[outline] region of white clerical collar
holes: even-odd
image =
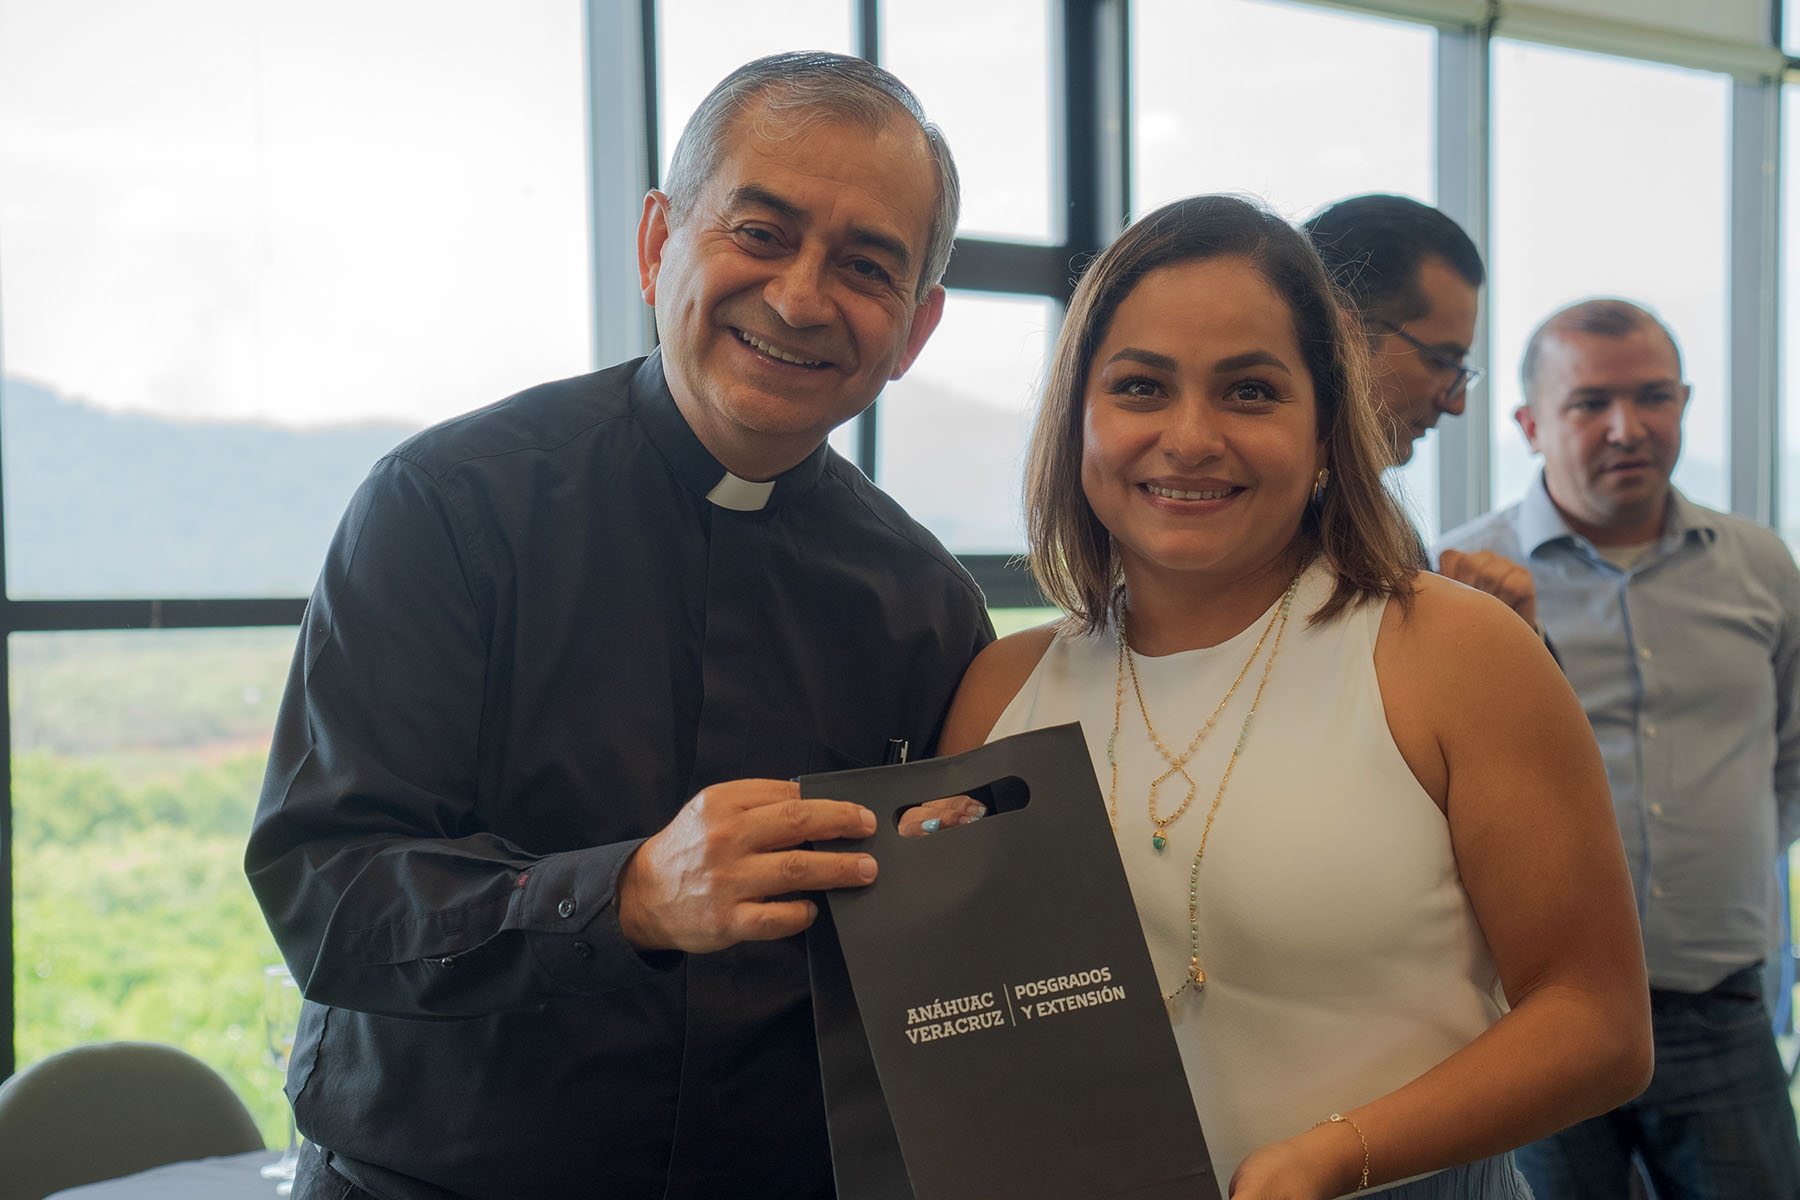
[[[760,510],[765,506],[775,487],[775,481],[756,482],[743,479],[727,471],[720,480],[707,494],[706,498],[715,505],[730,510],[747,512]]]

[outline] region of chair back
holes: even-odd
[[[136,1042],[101,1042],[65,1050],[33,1064],[0,1085],[0,1200],[39,1200],[61,1189],[129,1174],[166,1163],[259,1150],[265,1145],[252,1115],[228,1083],[207,1064],[175,1046]]]

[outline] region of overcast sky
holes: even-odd
[[[581,12],[579,0],[337,0],[299,5],[260,0],[0,0],[0,347],[6,371],[105,407],[309,425],[381,418],[420,424],[591,365]],[[1497,503],[1516,496],[1531,467],[1507,414],[1518,400],[1513,365],[1532,324],[1554,307],[1597,292],[1624,293],[1662,311],[1681,338],[1696,396],[1687,423],[1689,467],[1723,460],[1727,82],[1721,77],[1501,41],[1494,50],[1493,347]],[[1424,27],[1258,0],[1134,2],[1134,189],[1139,208],[1194,190],[1250,191],[1296,219],[1347,193],[1388,189],[1432,199],[1432,35]],[[964,231],[1039,241],[1055,237],[1047,6],[1039,0],[907,0],[881,33],[887,63],[913,84],[960,154],[967,196]],[[851,50],[850,5],[840,0],[792,0],[782,23],[745,21],[736,0],[667,0],[662,17],[663,154],[701,94],[736,62],[791,45],[798,27],[820,48]],[[968,402],[1017,413],[1031,403],[1045,310],[1030,303],[980,315],[967,303],[971,337],[942,337],[920,360],[918,385],[961,390]]]

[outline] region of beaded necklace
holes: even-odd
[[[1114,727],[1108,741],[1107,755],[1112,774],[1108,800],[1109,819],[1116,834],[1118,769],[1116,743],[1120,727],[1124,680],[1129,671],[1151,742],[1171,768],[1151,785],[1148,814],[1156,827],[1151,846],[1160,852],[1166,845],[1165,828],[1185,813],[1195,794],[1195,784],[1184,768],[1255,661],[1273,628],[1274,637],[1256,690],[1208,812],[1198,847],[1190,869],[1188,904],[1190,956],[1182,984],[1163,998],[1171,1003],[1191,986],[1197,992],[1205,986],[1205,974],[1199,953],[1198,874],[1213,823],[1237,761],[1243,749],[1287,627],[1293,600],[1305,568],[1304,563],[1290,582],[1254,650],[1223,699],[1179,757],[1170,754],[1151,723],[1128,643],[1123,612],[1118,624],[1119,664],[1116,685]],[[1180,807],[1166,819],[1158,820],[1155,803],[1156,787],[1178,772],[1189,783],[1187,795]]]
[[[1151,846],[1160,852],[1167,845],[1166,830],[1186,813],[1196,795],[1197,783],[1186,771],[1186,765],[1213,729],[1218,719],[1261,652],[1280,614],[1272,613],[1249,657],[1222,698],[1178,757],[1170,752],[1153,726],[1135,665],[1135,656],[1129,648],[1122,621],[1118,643],[1121,674],[1128,673],[1149,740],[1170,768],[1151,782],[1147,803],[1149,818],[1154,827]],[[1179,774],[1188,785],[1178,808],[1166,817],[1159,817],[1157,806],[1160,784]],[[1114,739],[1118,733],[1123,678],[1116,687]],[[1109,762],[1115,758],[1113,741],[1109,739]],[[1263,677],[1266,682],[1268,666],[1274,660],[1271,654]],[[1114,761],[1113,772],[1116,787],[1116,765]]]

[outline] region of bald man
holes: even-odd
[[[1603,755],[1634,885],[1649,970],[1656,1058],[1653,1082],[1638,1100],[1521,1150],[1519,1162],[1540,1200],[1625,1200],[1635,1155],[1663,1200],[1800,1196],[1800,1142],[1762,991],[1762,962],[1780,934],[1775,862],[1800,830],[1800,574],[1781,539],[1759,525],[1694,504],[1671,485],[1689,392],[1674,337],[1646,308],[1609,298],[1567,307],[1545,321],[1528,342],[1522,368],[1526,401],[1514,416],[1544,468],[1522,501],[1469,523],[1442,538],[1443,552],[1485,553],[1525,565],[1536,584],[1537,615],[1586,711]]]

